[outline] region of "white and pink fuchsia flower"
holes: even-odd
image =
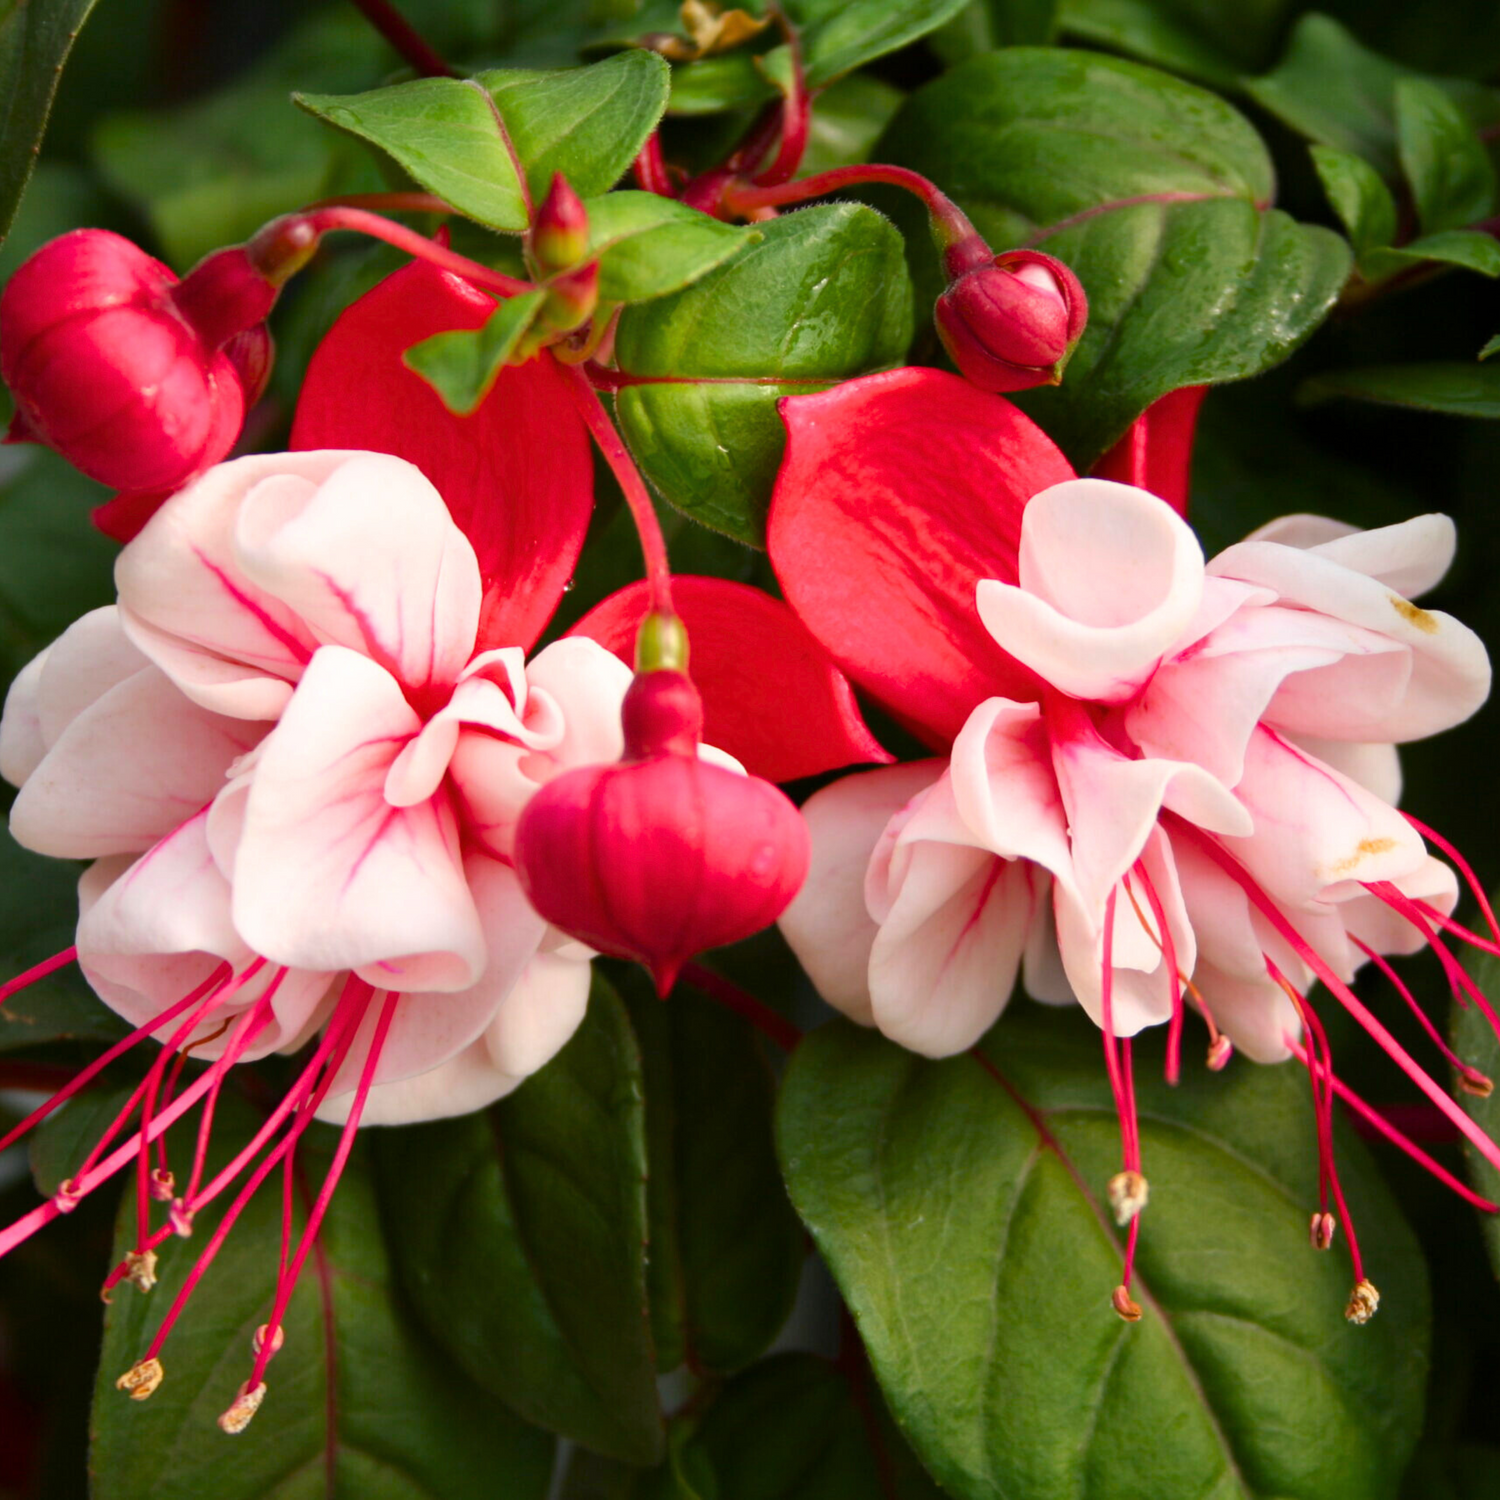
[[[1110,1193],[1132,1249],[1145,1190],[1131,1100],[1129,1038],[1151,1024],[1169,1025],[1168,1072],[1175,1077],[1184,1010],[1195,1007],[1209,1031],[1211,1065],[1223,1066],[1233,1045],[1261,1063],[1304,1056],[1325,1114],[1338,1085],[1306,990],[1320,979],[1492,1162],[1500,1152],[1348,989],[1360,965],[1434,944],[1460,989],[1483,1002],[1441,943],[1459,894],[1454,870],[1428,853],[1421,826],[1400,813],[1397,746],[1466,720],[1488,696],[1491,669],[1483,645],[1463,624],[1409,602],[1441,579],[1455,551],[1452,523],[1436,515],[1366,533],[1318,517],[1288,516],[1206,563],[1193,532],[1166,501],[1133,486],[1075,476],[1048,438],[1015,409],[938,371],[905,369],[782,403],[790,440],[770,517],[770,551],[788,600],[845,670],[939,752],[938,758],[841,779],[805,804],[813,838],[813,870],[781,926],[825,998],[856,1019],[931,1057],[966,1050],[995,1022],[1018,976],[1039,1001],[1080,1004],[1101,1028],[1122,1117],[1124,1167]],[[1487,1092],[1489,1081],[1451,1055],[1430,1022],[1428,1031],[1468,1088]],[[1351,1231],[1358,1321],[1374,1310]],[[1130,1317],[1129,1257],[1116,1307]],[[1331,1231],[1326,1195],[1314,1226]]]
[[[400,361],[400,351],[434,331],[478,322],[494,304],[456,279],[416,265],[390,278],[347,312],[312,361],[289,452],[221,463],[164,504],[117,560],[118,604],[84,617],[16,678],[0,726],[0,772],[20,787],[10,821],[15,838],[40,853],[86,861],[75,956],[96,992],[137,1029],[5,1139],[17,1137],[139,1039],[164,1043],[131,1101],[56,1197],[0,1233],[1,1254],[125,1165],[138,1165],[137,1244],[105,1284],[153,1285],[157,1246],[225,1191],[238,1195],[124,1388],[142,1399],[160,1382],[162,1343],[229,1225],[315,1117],[346,1125],[333,1168],[278,1285],[267,1328],[276,1330],[358,1124],[430,1119],[485,1106],[545,1064],[571,1036],[587,1008],[592,952],[535,913],[512,864],[517,818],[539,786],[573,768],[617,761],[624,747],[620,709],[633,675],[623,660],[645,601],[630,590],[527,660],[572,574],[593,504],[588,432],[550,355],[506,371],[478,414],[456,419]],[[712,725],[756,770],[789,777],[879,757],[844,681],[784,605],[736,584],[685,580],[682,611],[706,660],[741,633],[747,609],[770,640],[777,669],[716,693],[712,669],[703,678]],[[294,1085],[229,1168],[204,1180],[213,1103],[232,1064],[307,1049]],[[258,1337],[253,1371],[222,1424],[238,1432],[258,1405],[279,1336]],[[161,1133],[202,1100],[195,1158],[182,1181],[169,1170]],[[796,732],[772,747],[763,730],[763,703],[790,686],[808,707]],[[208,1070],[182,1077],[187,1048]]]

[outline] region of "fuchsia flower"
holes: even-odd
[[[262,1399],[283,1313],[359,1124],[431,1118],[481,1107],[548,1061],[584,1015],[592,953],[531,908],[513,865],[517,820],[539,787],[574,768],[615,763],[625,749],[620,713],[633,675],[615,653],[642,609],[633,590],[600,606],[589,629],[528,656],[570,579],[592,510],[590,438],[566,376],[547,354],[505,371],[473,416],[456,418],[399,357],[432,332],[482,323],[494,302],[455,277],[415,264],[389,278],[343,314],[312,360],[296,418],[293,453],[249,457],[215,467],[161,507],[117,562],[118,604],[83,618],[16,678],[0,726],[0,771],[20,787],[10,823],[18,840],[43,853],[92,861],[82,880],[77,944],[0,993],[75,957],[98,993],[137,1028],[1,1142],[2,1150],[133,1044],[152,1036],[165,1043],[130,1102],[57,1196],[0,1233],[2,1254],[123,1167],[137,1164],[137,1243],[105,1283],[152,1287],[156,1247],[232,1186],[237,1194],[142,1358],[118,1384],[142,1400],[161,1382],[161,1346],[237,1215],[315,1117],[344,1123],[343,1139],[296,1251],[286,1259],[250,1375],[220,1425],[240,1432]],[[854,711],[849,687],[783,605],[737,585],[689,580],[687,614],[706,659],[741,639],[745,609],[754,608],[766,654],[714,711],[733,756],[765,769],[765,711],[785,691],[807,706],[771,770],[802,775],[882,755]],[[307,1047],[305,1064],[286,1096],[230,1166],[204,1180],[214,1104],[230,1065]],[[182,1182],[168,1166],[162,1132],[201,1100],[195,1155]],[[187,1046],[210,1067],[184,1081]],[[166,1203],[165,1222],[152,1226],[152,1201]]]
[[[1166,502],[1133,486],[1075,477],[1048,438],[1012,407],[938,371],[903,369],[782,403],[790,440],[770,516],[770,551],[788,600],[845,670],[941,753],[939,758],[850,777],[817,793],[804,808],[813,836],[812,874],[781,926],[822,993],[850,1016],[929,1056],[969,1048],[1000,1015],[1018,973],[1036,999],[1080,1003],[1101,1028],[1123,1118],[1125,1170],[1111,1188],[1122,1223],[1132,1221],[1145,1196],[1131,1102],[1128,1039],[1148,1024],[1170,1023],[1169,1073],[1175,1075],[1185,996],[1208,1026],[1211,1064],[1222,1067],[1232,1043],[1260,1062],[1306,1055],[1327,1113],[1334,1089],[1324,1036],[1304,994],[1320,978],[1493,1162],[1500,1153],[1352,994],[1347,984],[1365,961],[1434,944],[1462,989],[1479,997],[1440,943],[1459,893],[1452,869],[1429,855],[1418,825],[1394,809],[1401,782],[1395,746],[1463,721],[1486,699],[1491,671],[1481,642],[1459,622],[1409,602],[1440,579],[1454,552],[1453,526],[1436,515],[1365,534],[1314,516],[1280,520],[1206,564],[1193,533]],[[1373,1287],[1351,1300],[1350,1317],[1368,1317]],[[1488,1079],[1458,1063],[1468,1087],[1487,1091]]]

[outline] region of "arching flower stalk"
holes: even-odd
[[[1349,987],[1365,962],[1430,946],[1443,963],[1456,1001],[1494,1012],[1447,947],[1449,936],[1500,952],[1500,929],[1481,937],[1453,921],[1459,881],[1423,840],[1454,857],[1452,847],[1394,808],[1401,782],[1395,746],[1465,720],[1487,697],[1491,672],[1482,644],[1457,621],[1409,602],[1441,578],[1454,552],[1453,526],[1437,515],[1367,533],[1312,516],[1279,520],[1209,562],[1172,506],[1143,489],[1075,476],[1046,436],[1006,403],[935,371],[905,369],[781,403],[790,438],[770,517],[770,551],[788,601],[843,668],[932,746],[938,758],[844,779],[809,799],[813,872],[781,925],[822,993],[850,1016],[929,1056],[970,1048],[1002,1011],[1018,973],[1035,999],[1081,1004],[1099,1026],[1122,1131],[1122,1164],[1107,1193],[1128,1242],[1115,1309],[1132,1320],[1131,1263],[1147,1189],[1135,1116],[1130,1039],[1148,1025],[1168,1026],[1167,1075],[1176,1079],[1186,1016],[1200,1016],[1215,1069],[1237,1048],[1261,1063],[1303,1057],[1316,1100],[1321,1186],[1311,1237],[1326,1249],[1339,1216],[1354,1267],[1349,1319],[1364,1322],[1376,1307],[1332,1158],[1332,1100],[1347,1097],[1308,991],[1319,980],[1454,1125],[1496,1166],[1500,1151]],[[1463,1089],[1487,1093],[1490,1081],[1449,1051],[1427,1024]],[[1385,1132],[1426,1165],[1435,1165],[1391,1126]]]

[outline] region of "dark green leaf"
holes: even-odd
[[[1359,1329],[1342,1319],[1352,1274],[1343,1249],[1319,1256],[1305,1242],[1318,1182],[1315,1134],[1305,1074],[1238,1061],[1223,1076],[1193,1067],[1175,1091],[1159,1081],[1160,1042],[1137,1048],[1142,1151],[1152,1190],[1140,1233],[1136,1295],[1145,1317],[1127,1325],[1110,1310],[1121,1246],[1103,1199],[1121,1150],[1096,1029],[1079,1012],[1008,1014],[985,1042],[986,1064],[971,1056],[931,1063],[841,1021],[809,1037],[792,1059],[778,1116],[782,1157],[792,1195],[844,1291],[897,1420],[941,1483],[967,1500],[1036,1495],[1274,1497],[1280,1500],[1381,1500],[1394,1494],[1421,1424],[1428,1305],[1424,1269],[1409,1230],[1356,1142],[1340,1140],[1340,1170],[1372,1278],[1384,1293],[1378,1318]]]
[[[1364,158],[1329,147],[1315,145],[1310,148],[1313,161],[1329,200],[1347,230],[1357,256],[1375,247],[1388,246],[1397,232],[1397,211],[1394,197],[1382,178]]]
[[[91,1461],[95,1500],[196,1500],[207,1493],[224,1500],[344,1494],[366,1500],[544,1500],[553,1459],[553,1442],[467,1383],[409,1322],[396,1297],[364,1144],[357,1143],[285,1319],[285,1344],[268,1371],[266,1401],[243,1437],[228,1440],[215,1423],[251,1370],[251,1334],[269,1316],[280,1251],[281,1176],[273,1174],[242,1215],[170,1335],[162,1356],[166,1379],[147,1403],[136,1403],[114,1388],[114,1379],[138,1361],[218,1218],[211,1208],[200,1214],[192,1240],[168,1239],[160,1251],[159,1286],[148,1296],[122,1284],[108,1312],[95,1404]],[[336,1133],[314,1125],[299,1150],[298,1226],[327,1166]],[[214,1120],[218,1159],[248,1139],[256,1118],[230,1100]],[[126,1194],[115,1239],[117,1258],[132,1246],[135,1223],[134,1194]]]
[[[1401,78],[1395,85],[1397,142],[1402,167],[1413,194],[1422,228],[1429,234],[1460,228],[1487,217],[1494,205],[1496,182],[1494,167],[1485,148],[1467,117],[1441,87],[1421,78]]]
[[[854,74],[837,81],[820,94],[811,115],[808,143],[797,176],[804,177],[840,165],[870,160],[876,143],[906,96],[899,90],[868,74]]]
[[[759,58],[741,50],[707,57],[672,69],[671,114],[692,116],[751,106],[775,96],[776,90],[759,66]]]
[[[600,261],[599,297],[602,304],[646,301],[682,289],[760,238],[760,231],[728,225],[679,202],[646,192],[622,191],[589,200],[589,256]]]
[[[1452,1007],[1450,1027],[1454,1052],[1491,1079],[1500,1079],[1500,1044],[1482,1011],[1472,1004],[1466,1008]],[[1468,1144],[1464,1145],[1469,1178],[1475,1189],[1492,1202],[1500,1203],[1500,1173]],[[1483,1099],[1463,1093],[1457,1096],[1470,1116],[1491,1138],[1500,1138],[1500,1092]],[[1479,955],[1467,964],[1482,992],[1491,993],[1500,979],[1500,964],[1491,956]],[[1492,1267],[1500,1278],[1500,1215],[1479,1214],[1480,1226]],[[1496,386],[1494,415],[1500,415],[1500,385]]]
[[[1423,236],[1398,248],[1374,248],[1360,257],[1360,272],[1370,278],[1376,279],[1408,267],[1434,261],[1458,266],[1492,278],[1500,275],[1500,243],[1489,235],[1478,231],[1454,229]]]
[[[388,1222],[401,1227],[392,1245],[404,1286],[428,1328],[472,1377],[531,1421],[632,1463],[655,1462],[663,1445],[646,1298],[646,1143],[640,1059],[624,1008],[607,984],[596,978],[587,1021],[555,1060],[489,1113],[380,1134],[378,1145],[382,1201]]]
[[[406,350],[402,361],[436,390],[449,410],[463,417],[473,413],[489,393],[501,370],[531,326],[548,295],[543,291],[532,291],[504,299],[481,327],[474,330],[455,330],[435,335]]]
[[[8,231],[35,164],[57,87],[72,45],[93,8],[95,0],[0,0],[0,242]]]
[[[1471,1443],[1451,1447],[1420,1450],[1408,1473],[1402,1493],[1405,1500],[1492,1500],[1500,1491],[1500,1447]]]
[[[91,141],[94,159],[110,188],[145,213],[170,262],[182,271],[215,247],[247,239],[264,221],[341,189],[381,186],[361,151],[324,131],[288,105],[292,87],[354,90],[379,77],[391,54],[362,16],[336,8],[304,20],[268,55],[226,89],[187,104],[163,110],[133,110],[107,116],[96,126]]]
[[[1266,148],[1244,118],[1216,96],[1157,71],[1087,51],[1017,48],[976,58],[916,93],[889,129],[882,153],[932,178],[959,202],[994,246],[1035,245],[1071,265],[1089,298],[1089,323],[1059,388],[1027,392],[1024,403],[1081,469],[1092,463],[1151,401],[1177,387],[1238,379],[1261,372],[1289,354],[1321,322],[1347,277],[1351,254],[1342,238],[1267,208],[1274,177]],[[937,294],[934,259],[912,236],[923,302]]]
[[[545,196],[555,172],[563,172],[581,196],[604,193],[628,167],[662,115],[669,85],[667,64],[653,52],[625,52],[587,68],[548,72],[510,70],[485,72],[472,81],[429,77],[353,96],[296,94],[297,103],[314,115],[387,151],[414,180],[471,218],[500,230],[520,232],[530,223],[531,205]]]
[[[1487,359],[1500,350],[1500,334],[1497,334],[1488,341],[1480,351],[1477,357],[1481,360]]]
[[[769,1345],[790,1312],[804,1258],[804,1235],[781,1186],[772,1135],[773,1080],[755,1034],[747,1024],[681,985],[665,1006],[642,983],[627,991],[645,1065],[651,1223],[650,1290],[659,1367],[666,1372],[687,1359],[694,1370],[727,1371],[746,1365]]]
[[[1243,4],[1216,4],[1211,0],[1063,0],[1061,23],[1067,34],[1225,89],[1236,87],[1242,74],[1265,67],[1280,36],[1289,0],[1252,0]]]
[[[38,1126],[29,1143],[30,1166],[36,1190],[46,1198],[54,1195],[62,1183],[77,1172],[95,1144],[128,1103],[135,1086],[134,1082],[117,1087],[96,1087],[85,1090]]]
[[[1056,36],[1060,0],[972,0],[961,13],[929,38],[928,45],[949,65],[955,65],[976,54],[1006,46],[1051,44]]]
[[[762,240],[683,291],[622,315],[616,341],[617,362],[628,375],[649,379],[621,390],[616,404],[621,424],[637,462],[670,502],[701,522],[755,545],[761,541],[766,505],[785,438],[775,405],[780,396],[813,390],[900,361],[911,336],[911,302],[899,235],[881,216],[861,205],[841,204],[794,212],[760,226]]]
[[[1297,399],[1310,405],[1338,397],[1470,417],[1500,418],[1500,366],[1463,362],[1436,362],[1372,366],[1324,372],[1302,383]]]
[[[1413,76],[1412,71],[1360,45],[1344,27],[1329,17],[1314,13],[1300,18],[1281,61],[1270,74],[1245,82],[1246,90],[1264,109],[1310,140],[1361,156],[1370,162],[1388,182],[1396,182],[1398,169],[1394,95],[1398,79]],[[1500,122],[1500,94],[1463,79],[1429,79],[1447,93],[1476,129]]]

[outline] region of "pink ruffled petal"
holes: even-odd
[[[504,997],[482,1040],[490,1061],[500,1074],[516,1083],[539,1070],[570,1040],[587,1011],[592,973],[589,961],[565,952],[537,952]]]
[[[321,453],[255,455],[216,466],[165,505],[116,561],[121,621],[132,642],[172,677],[189,697],[215,711],[243,718],[276,718],[291,695],[291,690],[319,642],[293,608],[250,581],[236,558],[235,530],[245,500],[259,484],[299,480],[309,486],[319,485],[352,455],[325,451]]]
[[[49,652],[49,648],[34,658],[12,680],[5,699],[3,714],[0,718],[0,776],[13,785],[20,787],[41,762],[47,751],[47,743],[42,732],[39,700],[39,685]]]
[[[56,742],[68,725],[103,694],[147,666],[147,658],[126,638],[116,606],[107,606],[90,612],[73,623],[47,651],[37,690],[36,708],[43,740],[49,746]]]
[[[1332,562],[1368,576],[1409,599],[1425,593],[1440,581],[1451,565],[1457,546],[1456,528],[1450,518],[1436,513],[1415,517],[1404,522],[1367,531],[1324,517],[1303,514],[1279,518],[1251,533],[1246,542],[1272,542],[1314,552]]]
[[[440,331],[478,328],[496,309],[492,298],[453,276],[416,261],[389,277],[344,311],[320,345],[307,370],[292,432],[293,449],[355,448],[397,455],[415,464],[436,487],[476,553],[483,586],[480,644],[529,648],[553,612],[577,561],[592,508],[593,469],[587,431],[575,407],[568,380],[546,352],[520,366],[503,369],[486,401],[468,418],[451,414],[431,387],[402,363],[405,350]]]
[[[951,741],[976,703],[994,694],[1023,699],[1037,696],[1029,676],[997,648],[974,613],[975,585],[984,578],[1015,582],[1022,508],[1035,493],[1073,477],[1068,463],[1044,434],[1012,405],[940,370],[909,368],[852,380],[821,393],[780,402],[789,440],[770,509],[767,545],[787,602],[848,675],[936,745]]]
[[[1297,1011],[1284,991],[1262,969],[1258,977],[1221,973],[1211,965],[1201,962],[1194,981],[1208,1006],[1218,1027],[1230,1038],[1236,1049],[1254,1062],[1265,1064],[1283,1062],[1293,1054],[1285,1038],[1300,1038],[1302,1027]]]
[[[70,859],[142,852],[196,814],[221,790],[228,767],[262,737],[264,725],[209,713],[188,700],[165,674],[149,664],[112,688],[71,719],[21,789],[12,808],[10,828],[17,841],[40,852]]]
[[[1123,702],[1139,690],[1196,616],[1203,596],[1203,553],[1187,524],[1164,502],[1140,490],[1103,480],[1085,479],[1059,484],[1033,497],[1025,512],[1020,546],[1018,584],[987,579],[978,585],[977,604],[983,623],[998,645],[1055,689],[1072,697],[1100,702]]]
[[[704,701],[704,739],[735,756],[751,773],[771,781],[785,781],[863,762],[889,763],[892,758],[874,738],[861,715],[850,685],[820,644],[785,604],[750,586],[716,578],[677,576],[672,582],[673,604],[686,625],[692,646],[691,673]],[[649,589],[643,581],[612,594],[579,622],[569,634],[593,638],[627,663],[633,660],[636,631],[649,606]]]
[[[883,831],[894,815],[938,780],[944,769],[939,761],[927,761],[848,776],[813,795],[801,808],[811,836],[811,864],[800,892],[779,919],[780,929],[824,1000],[862,1024],[871,1024],[868,962],[878,929],[865,903],[866,874]]]
[[[472,654],[480,607],[480,581],[472,547],[452,521],[440,495],[414,466],[381,453],[349,456],[318,485],[296,474],[264,480],[246,494],[234,528],[234,555],[240,571],[252,584],[290,608],[320,644],[345,645],[376,660],[415,698],[449,691]]]
[[[373,985],[386,989],[464,991],[477,982],[486,962],[484,935],[459,859],[457,824],[445,797],[408,808],[392,808],[382,793],[390,765],[420,723],[392,677],[368,658],[334,645],[317,652],[277,727],[262,746],[245,808],[234,868],[234,921],[255,950],[289,966],[329,970],[351,968]]]

